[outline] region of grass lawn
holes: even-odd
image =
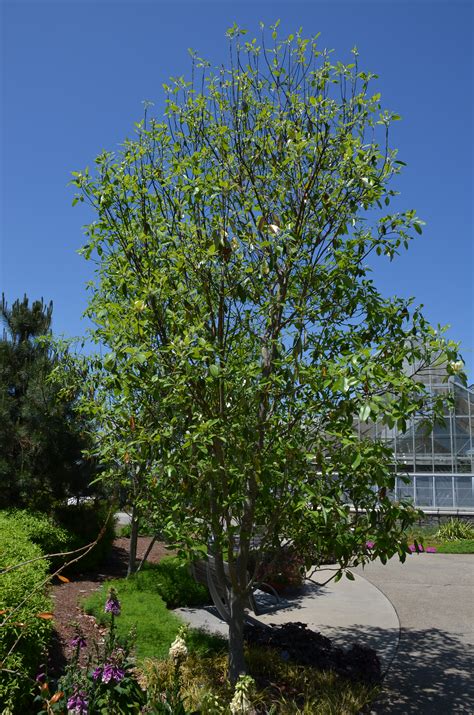
[[[427,538],[426,543],[427,546],[434,546],[439,553],[466,554],[474,553],[474,539],[465,539],[454,541],[439,542],[434,539],[428,540]]]
[[[444,538],[438,534],[438,527],[423,527],[413,527],[407,531],[407,538],[409,543],[413,543],[415,540],[423,544],[424,547],[434,547],[438,553],[442,553],[463,554],[474,553],[474,530],[472,534],[465,535],[469,538],[462,538],[452,539]]]
[[[131,631],[134,635],[135,649],[139,662],[146,658],[166,658],[170,646],[184,622],[168,609],[156,586],[160,575],[156,566],[147,569],[135,577],[106,582],[101,589],[84,600],[84,610],[95,617],[102,625],[110,624],[110,615],[103,611],[108,592],[111,586],[115,589],[122,607],[122,612],[115,620],[117,632],[122,638],[126,638]],[[226,643],[224,639],[195,630],[189,632],[188,642],[189,650],[194,653],[223,652],[226,648]]]

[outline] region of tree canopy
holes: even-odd
[[[170,540],[188,549],[206,544],[223,587],[228,589],[230,614],[230,671],[233,681],[244,668],[242,643],[243,601],[253,582],[251,551],[257,535],[261,553],[282,542],[293,543],[313,566],[331,553],[342,571],[369,558],[405,557],[408,548],[402,531],[415,514],[409,505],[393,503],[388,494],[395,483],[390,452],[382,442],[357,440],[354,418],[380,420],[403,429],[408,416],[420,410],[432,415],[440,406],[406,371],[406,364],[427,365],[441,354],[449,362],[457,359],[456,349],[430,327],[412,300],[383,297],[372,280],[367,258],[374,253],[392,260],[423,227],[414,210],[390,210],[396,191],[392,185],[403,165],[389,141],[390,125],[400,117],[382,108],[380,94],[370,91],[373,74],[361,70],[356,48],[351,63],[333,62],[315,38],[305,39],[300,32],[281,40],[274,26],[269,37],[248,41],[236,25],[229,32],[229,65],[213,70],[192,52],[191,79],[177,78],[166,85],[167,103],[164,119],[149,118],[149,109],[119,150],[98,155],[94,171],[75,172],[76,201],[90,201],[97,219],[88,226],[83,256],[99,260],[88,311],[95,325],[92,337],[110,349],[100,364],[90,362],[83,408],[93,416],[102,413],[105,370],[109,408],[128,411],[128,437],[117,433],[114,449],[124,455],[146,451],[147,499],[159,512]],[[369,537],[377,544],[369,554],[365,545]],[[99,457],[106,450],[100,439],[95,449]]]
[[[0,509],[23,506],[49,511],[54,503],[69,496],[75,496],[86,490],[92,472],[82,456],[82,449],[86,447],[85,434],[81,435],[81,426],[72,406],[73,400],[59,399],[58,388],[47,381],[55,364],[47,346],[37,338],[51,335],[52,303],[45,304],[42,299],[30,303],[27,297],[14,301],[10,309],[3,295],[0,307],[0,317],[4,326],[3,336],[0,342],[0,474],[2,482]]]

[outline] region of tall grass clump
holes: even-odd
[[[474,539],[474,527],[467,521],[460,519],[452,518],[442,525],[435,534],[435,538],[446,541],[469,540]]]

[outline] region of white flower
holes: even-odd
[[[173,642],[169,650],[169,657],[175,661],[178,661],[187,657],[188,651],[185,641],[182,637],[178,635]]]
[[[254,680],[249,676],[245,676],[241,675],[236,685],[233,698],[229,705],[230,711],[233,715],[253,715],[255,711],[249,698],[249,694],[254,685]]]
[[[270,224],[268,225],[270,230],[274,235],[278,235],[280,231],[280,228],[275,224]]]
[[[454,374],[457,374],[463,371],[464,367],[464,362],[461,360],[457,361],[455,361],[450,363],[450,365],[451,369]]]

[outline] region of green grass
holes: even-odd
[[[135,647],[137,658],[140,662],[145,658],[163,659],[167,657],[169,648],[179,629],[183,624],[179,617],[167,609],[163,599],[152,585],[147,587],[146,584],[154,584],[145,572],[134,578],[108,581],[101,589],[84,600],[83,605],[86,612],[96,618],[100,624],[107,625],[110,621],[110,616],[103,611],[109,588],[113,587],[117,592],[121,605],[121,615],[115,619],[118,634],[122,637],[127,637],[131,630],[135,632]],[[191,652],[202,654],[226,650],[226,642],[218,637],[194,630],[189,632],[188,645]]]
[[[474,539],[463,539],[453,540],[441,539],[436,535],[439,527],[436,526],[424,527],[413,527],[406,532],[408,543],[413,543],[415,540],[423,544],[424,547],[434,547],[440,553],[463,554],[474,553]]]
[[[463,540],[445,542],[441,543],[436,543],[434,539],[432,544],[427,542],[426,546],[427,545],[432,545],[436,548],[439,553],[464,554],[474,553],[474,539],[461,539]]]

